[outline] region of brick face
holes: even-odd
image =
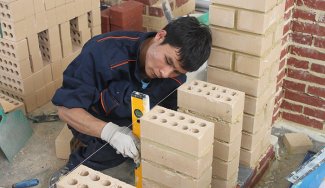
[[[303,106],[301,105],[297,105],[289,102],[285,100],[284,100],[281,105],[281,108],[286,109],[292,111],[298,112],[302,112]]]
[[[299,114],[295,114],[286,112],[283,112],[282,115],[283,118],[300,124],[306,125],[306,126],[322,130],[323,124],[323,122],[321,121],[315,120],[317,119],[312,119],[303,115]]]
[[[304,6],[304,5],[308,7],[309,8],[318,10],[322,10],[325,11],[325,1],[323,0],[297,0],[296,2],[297,6]]]
[[[304,10],[296,9],[295,9],[293,13],[292,17],[296,19],[300,19],[312,21],[316,21],[316,14],[313,12],[308,12]]]
[[[316,109],[312,108],[304,107],[304,114],[310,116],[315,117],[321,119],[325,119],[325,112],[324,110]]]
[[[283,88],[286,89],[294,90],[297,91],[304,92],[306,87],[306,85],[301,83],[297,83],[292,81],[284,80],[283,84]]]
[[[324,97],[325,99],[325,89],[324,87],[320,88],[322,87],[311,86],[308,86],[307,92],[310,94],[321,97]]]
[[[325,83],[325,78],[319,77],[312,74],[308,71],[306,71],[291,69],[289,68],[287,74],[288,77],[296,79],[319,84],[324,85]]]
[[[290,66],[292,66],[296,68],[304,69],[308,69],[309,62],[307,61],[299,60],[295,58],[291,57],[287,60],[287,65]]]
[[[305,93],[301,93],[288,90],[286,90],[285,93],[285,98],[288,99],[302,103],[317,107],[321,108],[325,108],[325,101],[321,99],[318,97],[313,96],[309,96],[309,95]]]

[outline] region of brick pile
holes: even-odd
[[[158,31],[162,29],[166,24],[167,26],[167,21],[163,12],[162,5],[162,1],[160,0],[135,0],[141,2],[145,5],[143,12],[143,28],[144,26],[147,31]],[[195,8],[195,0],[169,0],[172,11],[172,13],[174,17],[178,17],[186,15],[194,12]]]
[[[28,113],[49,101],[52,97],[56,89],[62,85],[62,72],[67,66],[79,53],[84,43],[93,36],[101,32],[99,0],[5,0],[0,0],[0,23],[1,27],[0,34],[0,92],[24,103]]]
[[[270,145],[270,138],[276,86],[276,77],[279,69],[280,53],[282,48],[283,18],[285,6],[285,1],[281,0],[251,0],[247,1],[239,0],[212,0],[209,13],[210,27],[212,31],[213,44],[212,53],[208,61],[208,71],[207,80],[212,83],[242,91],[246,94],[245,99],[242,137],[240,155],[240,163],[246,166],[253,168],[257,166],[258,162]]]
[[[144,188],[159,187],[169,187],[206,188],[210,187],[212,174],[213,138],[214,126],[211,122],[179,112],[157,106],[145,114],[141,119],[141,148],[142,182]]]
[[[187,114],[207,120],[214,123],[214,134],[212,174],[212,187],[235,187],[237,183],[239,164],[240,148],[241,144],[244,104],[244,100],[245,94],[242,92],[224,87],[198,80],[193,80],[192,82],[186,83],[179,87],[177,91],[178,95],[178,110]]]

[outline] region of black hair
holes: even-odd
[[[181,67],[185,70],[190,72],[198,70],[203,63],[209,58],[211,50],[212,40],[211,32],[208,26],[200,23],[195,17],[188,16],[186,17],[181,17],[175,20],[174,20],[164,27],[164,29],[167,33],[164,40],[161,44],[168,44],[179,49],[178,51],[179,59],[178,59],[181,63]]]

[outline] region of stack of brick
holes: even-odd
[[[78,55],[83,44],[92,36],[99,34],[101,29],[100,18],[99,0],[33,0],[0,0],[0,37],[0,72],[1,79],[0,84],[0,92],[25,103],[26,110],[29,112],[49,101],[52,97],[55,91],[62,83],[62,72],[71,61]]]
[[[142,182],[144,188],[159,187],[172,187],[205,188],[210,187],[212,174],[213,140],[213,134],[214,130],[213,123],[179,112],[156,106],[149,112],[144,115],[141,119],[141,146]]]
[[[143,27],[145,27],[147,31],[158,31],[162,29],[166,24],[167,26],[167,21],[163,12],[162,5],[162,0],[135,0],[141,2],[145,5],[143,12]],[[195,0],[169,0],[172,11],[172,13],[174,17],[178,17],[186,15],[191,13],[194,12],[195,8]]]
[[[240,163],[251,168],[255,167],[261,157],[270,146],[270,138],[276,85],[276,78],[278,70],[281,47],[281,41],[283,30],[284,1],[280,0],[213,0],[210,6],[210,27],[212,32],[213,44],[212,52],[208,62],[208,74],[207,78],[209,82],[228,87],[245,92],[245,99],[242,140],[241,144]]]
[[[212,187],[235,187],[237,183],[238,172],[242,130],[244,104],[245,94],[242,92],[220,86],[202,81],[195,80],[184,84],[178,88],[178,110],[187,114],[210,121],[214,123],[214,146],[212,171]]]
[[[110,176],[104,174],[100,172],[94,170],[83,165],[80,165],[75,169],[65,176],[60,179],[58,183],[56,183],[56,187],[59,188],[103,188],[108,187],[127,188],[136,188],[133,186],[125,183],[121,181]]]

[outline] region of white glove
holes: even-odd
[[[133,158],[136,164],[140,159],[139,148],[140,144],[139,140],[132,132],[128,127],[121,127],[111,122],[110,122],[106,124],[101,133],[101,139],[105,140],[106,141],[121,154],[125,157],[128,157]]]

